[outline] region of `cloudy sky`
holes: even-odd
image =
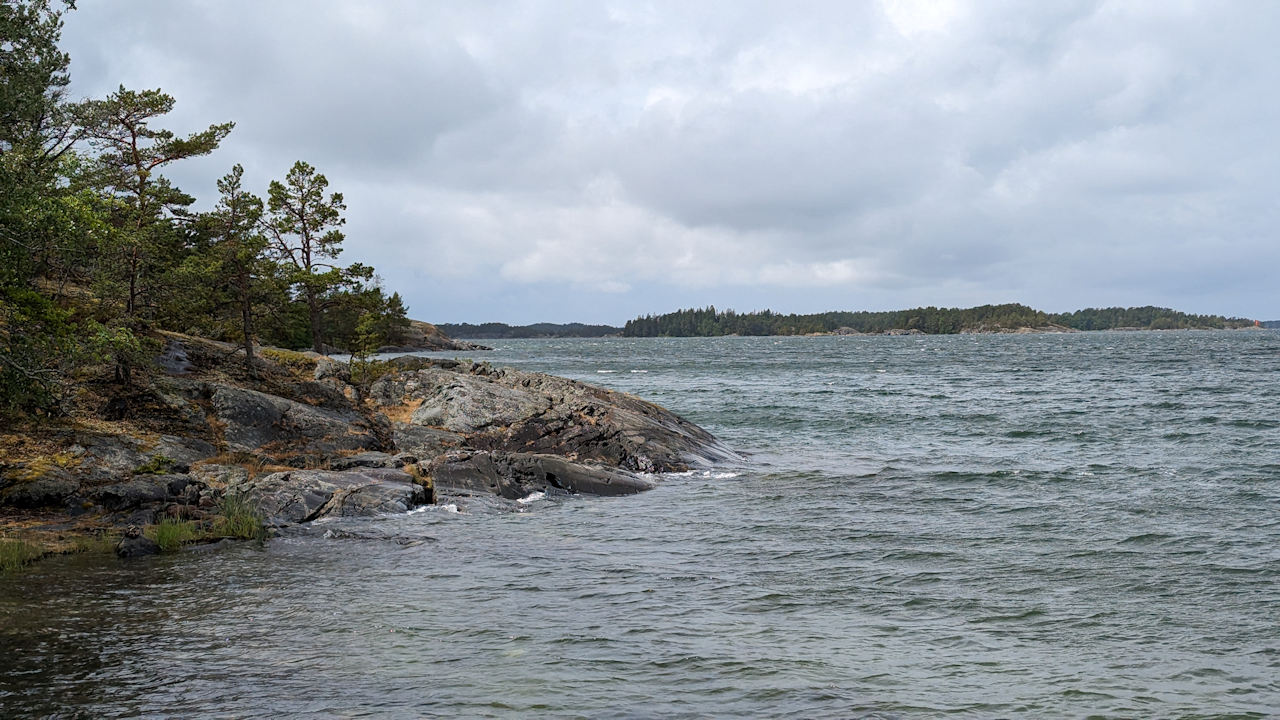
[[[586,321],[620,324],[630,317],[691,306],[804,312],[1021,302],[1054,312],[1089,306],[1157,304],[1198,312],[1280,319],[1280,3],[1268,1],[1032,2],[909,0],[805,2],[440,2],[80,0],[63,31],[76,96],[102,96],[119,86],[165,89],[179,101],[166,126],[184,133],[230,119],[238,126],[219,151],[168,173],[179,186],[211,203],[215,180],[238,161],[259,193],[299,158],[314,164],[348,201],[345,260],[371,263],[419,318],[440,322]]]

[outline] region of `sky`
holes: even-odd
[[[82,0],[66,18],[62,46],[71,54],[72,97],[103,97],[118,87],[165,90],[178,104],[160,125],[183,134],[232,119],[237,127],[215,154],[173,165],[166,176],[209,207],[216,199],[215,180],[240,162],[248,185],[261,194],[298,159],[312,163],[347,200],[344,261],[371,263],[417,318],[437,322],[579,322],[620,324],[635,316],[697,306],[800,313],[1019,302],[1053,313],[1087,307],[1149,305],[1259,319],[1280,318],[1280,4],[1269,0],[1109,2],[916,0],[772,2],[461,2],[282,0]]]

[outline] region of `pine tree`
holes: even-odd
[[[284,182],[271,181],[268,192],[269,215],[266,226],[280,259],[292,268],[291,279],[307,306],[313,350],[323,352],[324,339],[322,324],[323,298],[336,289],[345,281],[342,270],[330,262],[340,254],[345,236],[339,229],[346,222],[341,214],[345,207],[342,194],[336,192],[325,197],[329,182],[310,165],[298,160],[289,171]]]

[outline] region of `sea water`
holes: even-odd
[[[0,580],[0,715],[7,717],[621,717],[625,718],[1266,717],[1280,713],[1280,331],[949,336],[491,341],[497,349],[471,357],[580,379],[652,399],[710,430],[742,456],[732,463],[664,477],[654,491],[621,499],[538,494],[501,507],[464,498],[406,515],[338,521],[258,547],[250,543],[127,562],[86,556],[52,559]]]

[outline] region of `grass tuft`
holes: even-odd
[[[5,573],[17,570],[47,554],[46,550],[42,547],[24,540],[0,538],[0,573]]]
[[[200,538],[202,535],[194,522],[167,518],[156,525],[147,528],[146,534],[158,544],[163,552],[173,551]]]
[[[244,495],[225,495],[220,505],[219,516],[215,523],[215,532],[227,537],[256,540],[263,543],[267,536],[264,518],[254,503]]]
[[[262,348],[258,353],[263,357],[281,366],[296,372],[307,373],[314,373],[317,363],[316,359],[300,352],[277,348]]]

